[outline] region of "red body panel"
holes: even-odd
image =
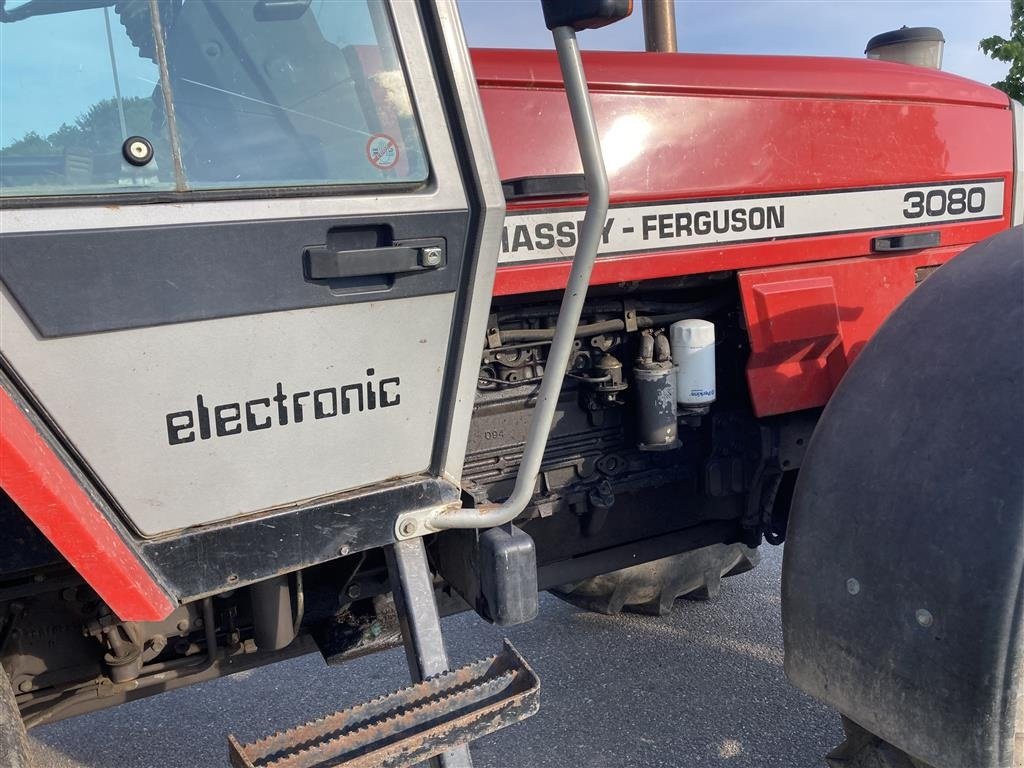
[[[831,279],[839,320],[835,350],[818,340],[811,351],[804,341],[751,331],[754,353],[749,366],[750,391],[760,416],[822,405],[861,345],[914,284],[914,266],[941,263],[962,248],[1009,227],[1013,165],[1012,120],[1006,96],[993,88],[942,72],[883,62],[853,59],[630,53],[589,53],[583,56],[609,173],[612,206],[667,201],[993,179],[1002,179],[1005,191],[1002,219],[922,226],[940,232],[941,246],[909,256],[873,255],[871,241],[887,229],[811,236],[774,241],[631,253],[600,258],[593,272],[593,285],[729,270],[742,272],[744,307],[752,326],[769,328],[775,312],[790,315],[783,323],[822,321],[815,309],[823,300],[822,287],[755,296],[753,276],[772,266],[828,262],[771,279]],[[580,164],[554,54],[537,51],[477,50],[473,59],[501,178],[580,173]],[[494,294],[505,295],[557,289],[564,286],[569,267],[565,259],[499,266]],[[581,207],[579,199],[510,205],[510,213],[532,208]]]
[[[156,621],[165,618],[174,608],[172,601],[143,566],[64,464],[7,392],[0,390],[0,485],[43,534],[79,573],[119,618],[125,621]]]
[[[840,261],[740,271],[739,282],[752,351],[746,372],[758,417],[825,405],[839,380],[877,328],[924,275],[920,270],[941,265],[964,249],[955,246],[884,258],[861,257]]]

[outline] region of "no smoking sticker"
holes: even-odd
[[[370,163],[377,168],[384,170],[392,168],[397,162],[399,154],[397,145],[391,137],[385,134],[374,134],[367,143],[366,151]]]

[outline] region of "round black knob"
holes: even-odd
[[[151,143],[146,138],[139,136],[131,136],[125,140],[122,146],[122,154],[125,160],[130,164],[134,166],[143,166],[147,164],[152,160],[154,153],[154,149]]]

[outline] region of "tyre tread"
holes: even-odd
[[[744,573],[754,568],[761,558],[758,550],[739,544],[719,544],[638,565],[553,588],[551,593],[583,610],[607,614],[617,614],[624,611],[661,616],[669,614],[678,598],[705,601],[715,600],[720,592],[722,578]]]

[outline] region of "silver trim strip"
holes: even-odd
[[[1014,139],[1014,173],[1012,187],[1012,205],[1011,222],[1012,226],[1024,225],[1024,105],[1011,98],[1010,103],[1011,107]]]
[[[453,0],[437,0],[436,13],[455,85],[455,94],[477,177],[477,181],[483,205],[479,251],[475,254],[476,270],[471,288],[471,304],[466,321],[467,327],[455,393],[455,402],[446,450],[440,460],[443,475],[457,483],[461,478],[486,331],[505,212],[505,201],[464,33],[457,6]]]

